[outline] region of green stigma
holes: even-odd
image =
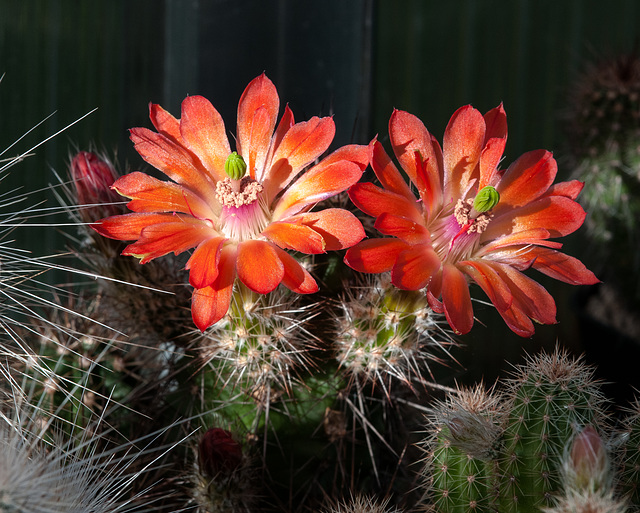
[[[486,186],[480,190],[474,200],[473,204],[473,208],[479,213],[483,213],[488,211],[495,207],[499,203],[500,195],[496,189],[492,186]]]
[[[245,174],[247,166],[242,156],[240,156],[237,152],[233,151],[228,157],[225,163],[225,172],[228,177],[233,180],[240,180]]]

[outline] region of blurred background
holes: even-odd
[[[148,102],[159,103],[179,117],[180,102],[186,95],[201,94],[212,100],[233,132],[238,99],[249,80],[265,71],[278,88],[282,106],[288,103],[300,121],[314,115],[333,115],[337,125],[336,146],[351,142],[366,143],[377,134],[388,149],[387,122],[394,107],[416,114],[439,140],[453,111],[468,102],[484,112],[503,102],[510,122],[505,164],[526,151],[541,148],[552,150],[560,164],[559,180],[580,177],[589,183],[586,158],[601,147],[611,148],[611,134],[598,146],[581,133],[587,121],[576,118],[586,110],[575,102],[579,97],[594,100],[612,94],[627,94],[622,110],[638,109],[633,62],[624,69],[612,68],[630,88],[593,91],[584,82],[598,72],[600,63],[635,58],[640,24],[640,4],[634,0],[448,0],[349,0],[113,0],[106,2],[67,0],[0,0],[0,148],[4,149],[46,117],[54,114],[1,157],[15,156],[97,107],[97,111],[38,149],[2,181],[3,193],[21,187],[35,192],[57,181],[53,170],[65,177],[71,153],[88,148],[108,153],[124,171],[144,167],[128,140],[128,127],[148,126]],[[608,213],[624,200],[628,208],[621,215],[632,222],[622,236],[610,228],[584,228],[567,239],[565,249],[594,269],[605,282],[623,284],[603,291],[602,287],[580,288],[541,279],[557,300],[559,325],[539,327],[533,340],[522,340],[509,331],[492,307],[476,304],[477,325],[455,354],[462,366],[443,372],[443,380],[492,381],[523,353],[560,344],[598,364],[601,378],[618,384],[607,393],[624,398],[640,385],[637,274],[634,202],[629,200],[634,174],[626,163],[621,188]],[[18,243],[38,256],[64,251],[65,240],[59,229],[22,228],[14,233]],[[620,172],[596,169],[603,190],[620,181]],[[636,146],[638,125],[624,143]],[[47,206],[57,204],[49,191],[42,192]],[[621,164],[618,156],[608,154],[606,161]],[[484,299],[481,290],[474,289],[474,297]]]

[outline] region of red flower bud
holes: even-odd
[[[242,448],[232,437],[230,432],[220,428],[210,428],[203,436],[199,444],[199,462],[201,471],[207,476],[214,477],[220,473],[230,473],[238,467],[242,461]]]
[[[574,487],[580,489],[593,488],[599,488],[606,483],[608,475],[608,457],[606,449],[602,440],[594,427],[588,425],[581,432],[577,434],[572,445],[568,465],[570,470],[569,475]]]
[[[94,153],[82,151],[75,156],[71,163],[71,177],[74,182],[78,205],[96,205],[100,210],[100,214],[94,218],[104,217],[121,213],[117,205],[109,205],[113,203],[117,203],[123,200],[121,196],[110,188],[117,178],[118,174],[110,162],[101,158]]]

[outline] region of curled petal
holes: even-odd
[[[442,300],[446,317],[450,325],[456,334],[467,334],[471,329],[474,322],[472,305],[469,291],[469,287],[463,273],[453,265],[449,264],[443,265],[442,288]]]
[[[214,215],[209,206],[202,198],[186,187],[170,182],[162,181],[140,172],[133,172],[120,178],[113,184],[112,188],[122,195],[132,200],[127,205],[133,212],[179,212],[189,214],[200,219],[212,219]]]
[[[516,160],[504,173],[496,188],[500,195],[500,201],[495,211],[498,216],[501,209],[520,207],[540,198],[549,188],[557,175],[557,164],[551,153],[545,150],[538,150],[526,153]]]
[[[332,251],[345,249],[353,246],[361,241],[365,237],[365,233],[361,223],[352,213],[343,209],[333,208],[315,212],[309,212],[293,217],[303,225],[309,227],[321,235],[324,241],[326,251]]]
[[[381,273],[391,270],[395,263],[400,253],[410,247],[406,243],[398,239],[392,238],[374,238],[361,241],[361,242],[347,251],[343,261],[352,268],[360,272],[373,273]]]
[[[218,277],[211,286],[200,289],[195,289],[192,298],[192,303],[191,307],[193,320],[196,326],[203,332],[209,327],[219,321],[227,312],[230,306],[235,278],[236,249],[235,246],[229,245],[222,249],[220,256]]]
[[[278,220],[301,211],[306,207],[324,200],[346,190],[358,181],[362,175],[362,169],[355,163],[343,160],[328,166],[316,166],[310,169],[287,189],[278,201],[273,212],[273,219]]]
[[[162,172],[176,182],[187,186],[198,193],[204,199],[211,202],[215,202],[215,189],[201,163],[197,162],[194,156],[187,150],[169,138],[144,128],[131,128],[130,133],[130,138],[134,142],[135,148],[145,161]]]
[[[416,205],[416,201],[411,201],[403,196],[378,187],[371,183],[365,182],[360,182],[351,187],[349,191],[349,196],[353,203],[362,211],[376,218],[384,213],[387,213],[408,218],[418,223],[422,223],[422,216]]]
[[[502,312],[510,308],[513,301],[513,296],[510,290],[504,281],[500,276],[490,265],[477,261],[464,261],[459,263],[460,268],[474,280],[483,290],[497,309]]]
[[[238,145],[238,152],[245,158],[251,177],[261,179],[272,135],[276,124],[279,107],[279,98],[274,84],[263,73],[249,84],[243,93],[239,103],[237,119]]]
[[[266,294],[276,289],[284,277],[284,267],[272,243],[260,240],[248,240],[238,244],[238,253],[236,267],[238,276],[245,285],[254,291],[262,294]]]
[[[534,325],[528,315],[519,307],[516,301],[511,307],[504,311],[498,310],[504,321],[513,332],[522,337],[532,337],[535,331]]]
[[[317,232],[311,228],[295,222],[273,222],[261,234],[282,248],[298,251],[308,254],[318,254],[323,253],[327,250],[322,236]]]
[[[217,278],[219,273],[219,263],[223,244],[225,240],[223,237],[217,237],[203,241],[198,245],[189,259],[185,267],[189,272],[189,281],[192,286],[197,289],[203,289],[213,284]]]
[[[178,219],[170,222],[149,225],[142,230],[138,241],[126,247],[122,254],[140,258],[142,265],[156,258],[172,252],[177,255],[198,245],[215,234],[208,225],[200,222],[185,222]]]
[[[504,264],[494,264],[496,269],[511,291],[514,298],[514,304],[518,307],[529,317],[535,321],[542,324],[552,324],[556,323],[556,306],[553,299],[546,289],[536,282],[511,266]]]
[[[433,249],[430,244],[421,244],[412,246],[405,250],[399,253],[398,257],[391,271],[392,283],[399,288],[409,290],[419,290],[427,285],[435,272],[439,270],[441,266],[441,261]]]
[[[448,200],[461,198],[468,188],[481,155],[484,145],[486,127],[484,118],[480,112],[469,105],[457,109],[451,118],[446,128],[443,140],[443,156],[445,176],[445,204]]]
[[[430,235],[428,230],[421,223],[417,223],[407,218],[395,215],[389,214],[385,212],[378,217],[375,223],[374,227],[384,235],[394,236],[410,244],[416,244],[430,240]]]
[[[318,286],[316,282],[307,270],[298,263],[296,259],[280,248],[275,248],[278,256],[283,264],[284,270],[284,276],[282,282],[285,286],[294,292],[304,294],[314,293],[318,291]]]

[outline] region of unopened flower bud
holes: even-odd
[[[71,175],[76,188],[78,203],[83,205],[100,203],[120,198],[118,194],[111,190],[110,188],[117,178],[117,173],[113,167],[109,162],[102,159],[95,154],[90,152],[80,151],[73,159],[71,163]]]
[[[479,213],[483,213],[488,211],[495,207],[499,203],[500,195],[494,187],[490,186],[486,186],[480,190],[476,196],[473,203],[473,208]]]
[[[240,156],[237,152],[233,151],[228,157],[225,163],[225,172],[230,179],[235,180],[239,180],[244,177],[246,170],[247,166],[242,156]]]
[[[574,438],[567,463],[567,471],[568,485],[575,489],[584,490],[588,489],[593,490],[601,487],[606,484],[608,473],[608,457],[606,449],[602,440],[595,429],[591,425],[587,426]]]
[[[232,437],[230,432],[220,428],[211,428],[205,432],[199,444],[199,462],[201,471],[206,475],[210,477],[214,477],[220,473],[230,473],[238,467],[239,467],[242,461],[242,448]]]
[[[77,205],[91,205],[91,208],[85,208],[80,210],[81,215],[85,221],[89,222],[101,218],[121,213],[119,206],[114,204],[122,202],[123,198],[116,192],[110,188],[118,177],[118,174],[111,163],[91,152],[80,151],[72,160],[70,168],[71,176],[75,190]]]

